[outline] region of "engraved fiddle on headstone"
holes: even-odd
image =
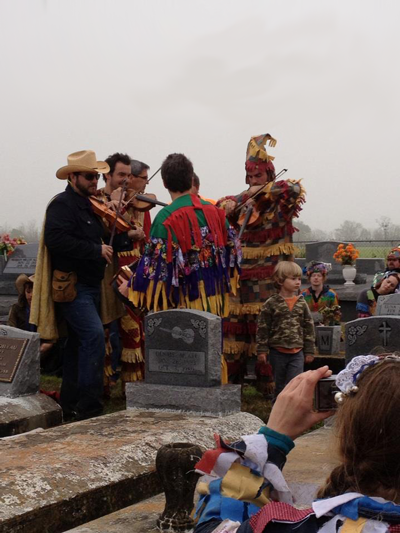
[[[221,354],[222,342],[221,319],[217,316],[207,312],[182,309],[165,311],[151,314],[145,318],[145,382],[128,383],[126,388],[127,398],[127,408],[134,408],[154,410],[174,410],[215,415],[229,414],[240,411],[240,385],[221,385]]]

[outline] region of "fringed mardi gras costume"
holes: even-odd
[[[139,381],[144,379],[144,343],[143,314],[140,313],[136,314],[126,306],[126,314],[120,319],[120,331],[122,343],[121,366],[121,380],[124,382],[130,382]],[[150,232],[150,216],[149,212],[142,212],[129,208],[123,215],[130,223],[143,230],[146,236],[146,240],[137,241],[133,241],[132,246],[132,250],[125,252],[120,252],[118,255],[119,266],[129,265],[137,259],[141,257],[145,244]]]
[[[241,239],[243,259],[241,264],[240,289],[236,297],[231,298],[229,319],[224,322],[224,353],[228,361],[240,360],[245,356],[252,356],[256,354],[256,343],[255,339],[257,324],[257,317],[264,302],[275,290],[271,277],[278,261],[292,259],[295,249],[291,239],[295,229],[292,224],[292,218],[298,215],[304,200],[304,190],[299,182],[287,180],[268,184],[268,190],[262,205],[263,209],[257,224],[246,229]],[[244,195],[237,198],[239,203],[246,201]]]
[[[305,197],[305,192],[299,181],[287,180],[273,181],[275,174],[271,158],[262,147],[269,140],[270,146],[275,146],[276,142],[269,134],[252,138],[248,146],[246,166],[247,171],[258,170],[267,174],[263,195],[257,202],[258,217],[256,221],[246,227],[241,239],[243,259],[241,265],[240,290],[236,296],[231,298],[229,319],[224,322],[224,354],[228,364],[230,375],[239,377],[244,374],[247,357],[256,356],[256,341],[257,317],[264,302],[275,291],[271,277],[278,261],[292,259],[295,249],[291,238],[296,229],[292,225],[292,217],[297,217]],[[234,200],[237,205],[244,204],[249,197],[246,191],[240,195],[222,198],[217,205],[224,207],[227,200]],[[234,216],[231,221],[235,226],[238,216]],[[265,376],[266,369],[260,371]]]
[[[134,280],[129,289],[129,298],[135,306],[154,311],[166,310],[172,308],[196,309],[210,312],[223,317],[229,313],[229,295],[236,292],[239,275],[240,248],[234,231],[230,229],[223,211],[193,195],[185,195],[178,198],[170,205],[161,210],[152,224],[150,240],[139,263]]]

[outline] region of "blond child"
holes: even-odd
[[[304,362],[309,363],[313,361],[315,342],[314,326],[310,311],[304,297],[299,294],[302,272],[300,267],[293,261],[281,261],[276,265],[273,276],[274,283],[278,291],[267,299],[262,308],[258,319],[257,338],[257,347],[258,361],[265,363],[268,359],[272,367],[275,383],[275,398],[291,379],[304,371]]]

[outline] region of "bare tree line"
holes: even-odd
[[[341,241],[380,240],[400,240],[400,225],[393,224],[389,217],[382,216],[380,219],[376,220],[376,227],[371,229],[365,228],[361,223],[350,220],[345,220],[339,227],[332,231],[327,231],[317,228],[313,228],[299,220],[295,221],[295,226],[300,230],[294,234],[294,241],[317,241],[334,240]],[[0,235],[5,233],[13,237],[22,237],[28,242],[35,242],[39,241],[40,231],[38,224],[34,219],[23,223],[13,228],[7,224],[0,225]]]
[[[35,220],[31,220],[23,223],[15,227],[5,224],[0,225],[0,235],[5,234],[9,234],[13,238],[21,237],[21,238],[25,239],[28,243],[33,242],[38,242],[40,235],[40,227],[39,229],[38,224]]]
[[[350,220],[346,220],[337,228],[330,232],[324,231],[320,229],[314,229],[299,220],[293,224],[300,230],[294,234],[294,241],[323,241],[327,240],[346,241],[346,242],[367,240],[371,241],[378,240],[383,240],[400,241],[400,226],[393,223],[389,217],[383,216],[376,221],[376,227],[371,229],[365,228],[361,223]]]

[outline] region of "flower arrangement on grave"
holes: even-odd
[[[343,244],[339,244],[337,250],[333,256],[336,261],[344,266],[347,265],[354,265],[355,261],[359,256],[359,252],[351,242],[346,246]]]
[[[4,234],[0,235],[0,255],[4,255],[5,259],[9,255],[15,250],[15,246],[23,244],[26,244],[26,242],[22,237],[12,238],[7,234]]]
[[[339,325],[341,320],[341,306],[339,305],[334,305],[330,307],[328,307],[328,306],[322,309],[320,312],[322,316],[323,324],[325,326],[330,326]]]

